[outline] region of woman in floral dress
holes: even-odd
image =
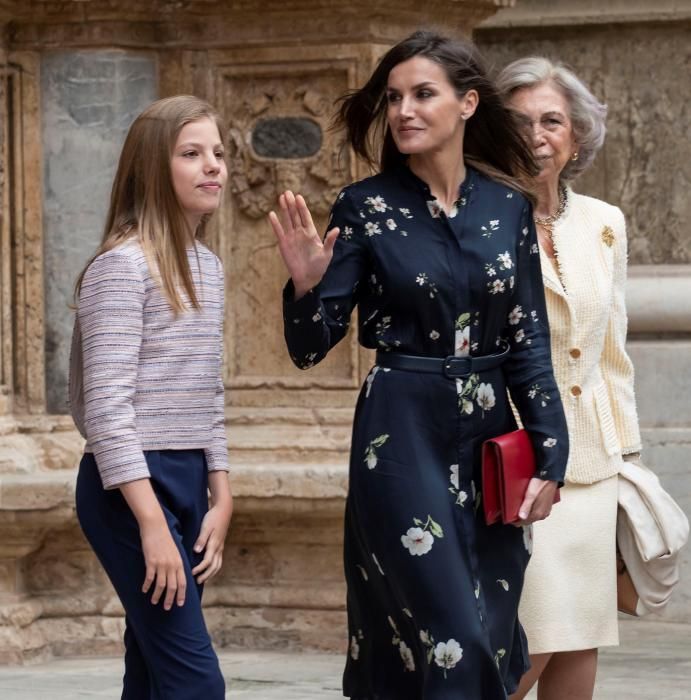
[[[546,517],[565,469],[568,447],[565,419],[553,375],[536,236],[530,203],[510,185],[512,174],[532,172],[532,160],[470,44],[419,31],[388,51],[365,86],[344,100],[339,114],[354,152],[373,163],[369,135],[380,124],[385,138],[377,175],[344,188],[333,207],[331,226],[322,243],[303,198],[286,191],[280,198],[280,218],[272,212],[270,219],[291,278],[284,292],[285,336],[293,362],[303,370],[315,364],[347,333],[352,310],[358,306],[359,339],[365,347],[377,349],[377,360],[360,393],[354,422],[345,528],[345,549],[350,647],[344,678],[344,695],[357,700],[501,700],[514,690],[528,662],[525,638],[516,616],[530,548],[530,527],[485,526],[481,505],[480,452],[482,441],[516,427],[506,394],[508,388],[531,435],[539,466],[521,509],[526,523]]]

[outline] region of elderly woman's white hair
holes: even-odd
[[[529,88],[549,81],[563,93],[570,107],[570,117],[575,139],[579,147],[579,157],[577,161],[570,160],[560,174],[560,179],[566,181],[573,180],[590,166],[594,160],[605,139],[607,107],[598,101],[581,80],[570,70],[560,63],[554,63],[544,57],[526,57],[512,62],[501,71],[496,80],[497,86],[504,100],[508,99],[513,92],[523,88]]]

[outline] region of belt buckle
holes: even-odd
[[[450,379],[462,378],[470,374],[471,370],[470,357],[463,357],[451,355],[444,358],[442,366],[442,372],[444,376]]]

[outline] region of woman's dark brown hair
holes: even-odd
[[[356,154],[372,166],[383,172],[405,163],[406,157],[398,151],[386,121],[386,89],[390,71],[397,65],[414,57],[423,57],[440,64],[459,97],[474,89],[479,95],[478,108],[466,124],[464,140],[464,156],[466,161],[493,178],[523,190],[517,181],[532,177],[537,173],[535,162],[509,110],[504,106],[495,86],[488,77],[483,60],[474,44],[468,41],[447,37],[435,32],[420,30],[393,46],[382,58],[367,83],[361,88],[343,97],[335,122],[345,129],[347,142]],[[379,158],[374,157],[378,144],[382,144]]]

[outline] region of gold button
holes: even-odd
[[[582,391],[580,387],[581,386],[575,385],[571,387],[571,394],[576,397],[581,395]]]
[[[570,351],[570,356],[575,359],[579,358],[581,354],[581,352],[579,348],[572,348]]]

